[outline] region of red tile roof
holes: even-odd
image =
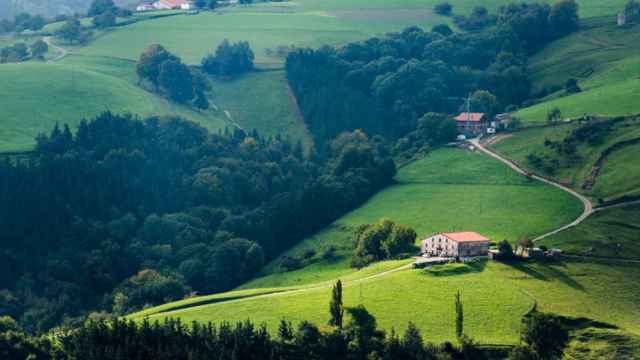
[[[484,113],[469,113],[465,112],[463,113],[462,113],[456,117],[455,118],[456,121],[470,121],[477,122],[481,121],[484,117]]]
[[[456,233],[443,233],[443,235],[452,240],[458,242],[480,242],[489,241],[489,239],[475,232],[458,232]]]

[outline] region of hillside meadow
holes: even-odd
[[[268,265],[264,271],[266,276],[245,284],[242,288],[288,286],[328,280],[352,271],[349,265],[352,248],[352,234],[357,226],[374,222],[382,218],[388,218],[398,223],[414,228],[420,239],[437,232],[452,231],[476,231],[495,241],[506,239],[514,242],[523,237],[535,237],[571,221],[577,217],[582,210],[580,202],[562,191],[528,179],[515,173],[497,161],[481,154],[455,149],[441,149],[400,169],[396,179],[396,184],[378,193],[362,206],[344,216],[322,231],[302,241],[284,255],[300,257],[311,248],[318,254],[310,266],[291,272],[280,272],[280,258]],[[322,254],[330,245],[336,248],[336,258],[329,261],[320,259]]]
[[[538,90],[552,85],[563,86],[567,79],[572,78],[577,79],[582,90],[580,93],[564,96],[564,89],[550,96],[544,102],[516,112],[516,116],[531,124],[544,123],[549,111],[556,107],[560,109],[564,118],[576,118],[586,114],[595,115],[626,115],[640,113],[640,84],[637,80],[640,73],[640,25],[621,27],[616,26],[614,17],[586,21],[584,29],[550,44],[539,53],[532,57],[530,64],[534,89]]]
[[[405,269],[377,277],[344,282],[344,302],[347,307],[362,304],[376,316],[380,326],[386,330],[403,331],[409,321],[415,323],[428,341],[440,342],[455,339],[455,330],[453,305],[455,293],[460,290],[465,313],[465,332],[479,342],[486,344],[517,344],[521,317],[535,305],[538,309],[568,316],[586,317],[616,325],[636,335],[640,329],[639,318],[627,316],[640,310],[635,299],[639,295],[633,279],[640,274],[638,267],[576,262],[548,264],[518,263],[509,265],[496,262],[457,266],[452,272],[449,264],[439,269],[437,276],[428,270]],[[234,322],[249,319],[255,322],[266,324],[270,331],[275,331],[281,318],[296,322],[307,320],[323,325],[329,320],[328,305],[331,287],[327,285],[317,287],[251,296],[165,312],[157,312],[148,317],[152,320],[174,317],[186,322],[193,321]],[[132,318],[141,319],[143,315],[133,314]]]
[[[626,207],[612,208],[597,212],[579,226],[560,233],[542,241],[545,246],[561,248],[570,253],[602,257],[640,260],[640,252],[637,247],[638,237],[640,230],[640,204]]]
[[[595,184],[591,190],[586,190],[582,188],[585,181],[591,173],[593,167],[603,151],[617,143],[640,138],[640,119],[636,117],[628,119],[614,126],[612,131],[604,137],[602,143],[592,146],[585,143],[578,144],[575,158],[559,154],[545,145],[545,141],[562,141],[574,130],[582,125],[576,123],[538,128],[520,130],[512,133],[492,146],[495,150],[531,171],[538,172],[543,170],[534,168],[526,158],[530,153],[546,159],[557,159],[559,162],[553,174],[545,174],[595,199],[610,200],[623,195],[637,193],[640,189],[640,179],[636,176],[638,169],[637,154],[638,146],[634,145],[625,147],[615,151],[607,157],[596,179]]]

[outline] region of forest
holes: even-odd
[[[514,3],[501,7],[498,12],[495,26],[473,33],[455,33],[445,25],[436,26],[432,31],[425,31],[417,27],[410,27],[400,32],[345,45],[338,48],[326,46],[319,49],[300,49],[289,54],[286,61],[287,77],[299,103],[307,124],[317,142],[324,143],[343,131],[362,129],[369,134],[378,134],[395,140],[416,128],[418,119],[428,112],[453,114],[464,108],[469,94],[480,91],[490,99],[491,109],[477,109],[494,113],[499,111],[516,109],[532,96],[527,67],[527,58],[545,44],[574,31],[578,25],[578,6],[573,0],[562,0],[551,5],[539,3]],[[483,107],[488,101],[481,101],[473,107]]]
[[[107,112],[90,121],[82,121],[73,134],[69,126],[55,127],[50,134],[38,136],[35,152],[26,158],[7,157],[0,164],[0,226],[3,230],[0,246],[0,290],[0,313],[14,317],[29,332],[43,331],[63,323],[72,324],[90,311],[122,314],[150,305],[182,298],[189,294],[227,290],[254,276],[265,262],[361,203],[378,190],[391,182],[396,170],[388,145],[379,136],[370,137],[359,131],[344,133],[335,139],[327,153],[305,152],[301,144],[277,137],[266,139],[254,131],[248,134],[238,129],[212,134],[197,124],[177,118],[140,118],[130,115],[117,115]]]

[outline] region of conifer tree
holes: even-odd
[[[331,318],[329,322],[330,325],[337,326],[338,328],[342,328],[344,311],[343,307],[342,298],[342,284],[339,279],[334,286],[332,292],[332,298],[330,304],[330,310]]]
[[[460,299],[460,294],[459,290],[456,294],[455,299],[456,324],[456,335],[458,339],[461,339],[463,335],[464,331],[463,330],[464,316],[463,311],[463,307],[462,303]]]

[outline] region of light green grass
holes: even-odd
[[[240,124],[245,130],[250,131],[256,129],[264,136],[274,136],[279,134],[294,140],[300,139],[308,148],[312,142],[301,118],[296,112],[295,98],[290,94],[284,71],[271,71],[249,73],[233,80],[217,80],[213,77],[213,95],[210,100],[221,112],[228,111],[233,122]],[[219,116],[227,116],[225,113]]]
[[[157,96],[145,91],[126,80],[82,67],[62,64],[32,63],[19,64],[4,64],[0,66],[0,77],[3,81],[0,91],[0,151],[29,150],[34,144],[34,140],[37,134],[50,131],[55,122],[64,123],[74,126],[83,118],[89,118],[107,110],[114,112],[129,112],[141,115],[162,114],[160,115],[176,114],[198,122],[211,129],[217,129],[224,126],[224,122],[201,114],[185,107],[172,104]]]
[[[640,238],[640,206],[629,206],[631,207],[614,208],[595,213],[581,225],[544,240],[542,244],[552,247],[556,247],[572,253],[598,256],[603,257],[616,257],[630,259],[640,259],[640,250],[637,245]]]
[[[640,144],[629,146],[615,152],[608,157],[598,177],[592,192],[598,197],[604,198],[613,193],[623,194],[630,192],[640,192]]]
[[[546,121],[547,114],[552,108],[559,107],[565,118],[573,118],[588,114],[615,115],[626,115],[640,112],[640,84],[637,80],[640,74],[640,26],[622,28],[615,26],[613,19],[607,18],[589,22],[586,29],[552,43],[531,59],[530,66],[534,88],[538,89],[552,85],[563,85],[568,78],[577,78],[583,92],[568,96],[557,98],[519,111],[516,115],[529,123],[538,123]]]
[[[308,267],[287,273],[279,273],[279,258],[267,266],[264,273],[270,275],[250,282],[242,287],[263,287],[288,286],[331,279],[351,271],[349,265],[352,244],[351,235],[357,226],[374,222],[381,218],[386,217],[415,229],[420,239],[433,233],[447,231],[476,231],[495,241],[506,239],[514,241],[524,236],[534,237],[558,227],[576,218],[581,213],[581,204],[571,196],[557,189],[526,179],[495,160],[486,156],[455,149],[443,149],[433,152],[422,159],[400,169],[396,184],[378,193],[362,206],[339,219],[332,225],[314,236],[306,239],[285,254],[291,256],[300,256],[307,249],[315,249],[319,257],[327,247],[334,246],[337,250],[337,259],[329,262],[321,260]]]
[[[344,282],[344,302],[346,306],[365,305],[377,318],[379,325],[387,330],[403,331],[410,320],[418,326],[427,340],[438,342],[454,339],[454,294],[461,291],[465,314],[465,332],[481,343],[512,344],[517,342],[521,317],[536,304],[539,310],[570,316],[581,316],[618,325],[626,330],[637,334],[640,328],[640,318],[630,315],[639,312],[640,306],[636,300],[640,292],[633,284],[640,271],[637,267],[623,266],[609,266],[595,263],[527,264],[507,265],[489,261],[486,265],[476,264],[478,270],[459,274],[438,276],[428,275],[422,270],[403,270],[379,277],[358,281]],[[250,319],[258,323],[265,323],[273,333],[282,318],[296,322],[306,319],[323,326],[329,320],[328,305],[330,294],[330,285],[306,290],[271,294],[195,307],[152,315],[150,320],[177,317],[186,322],[195,321],[232,322]]]
[[[0,90],[0,114],[0,151],[28,150],[33,146],[35,137],[38,133],[51,130],[55,122],[77,124],[83,117],[89,118],[107,110],[114,112],[130,112],[141,116],[154,115],[178,115],[198,123],[213,131],[226,127],[232,128],[234,123],[249,131],[255,129],[265,136],[280,134],[293,140],[301,139],[308,148],[312,142],[301,119],[296,116],[293,99],[289,97],[283,71],[250,73],[232,81],[214,81],[212,85],[211,108],[205,111],[197,111],[189,107],[175,104],[138,86],[134,61],[109,57],[70,55],[55,64],[36,63],[0,65],[0,76],[6,80]],[[229,120],[225,111],[230,111],[233,121]]]
[[[613,131],[607,136],[602,144],[595,146],[590,146],[585,143],[577,147],[577,157],[573,158],[558,155],[556,151],[544,146],[545,140],[556,141],[562,141],[573,130],[577,128],[579,124],[568,124],[551,127],[527,129],[515,132],[493,146],[497,151],[516,162],[530,171],[541,173],[541,169],[533,169],[526,159],[529,154],[534,154],[543,158],[558,159],[560,163],[555,174],[546,174],[567,185],[594,198],[611,199],[640,188],[640,181],[637,176],[633,176],[637,171],[637,146],[621,149],[610,155],[596,181],[594,188],[590,191],[582,189],[582,185],[591,172],[592,168],[604,150],[619,142],[633,139],[640,138],[640,120],[629,119],[615,126]]]

